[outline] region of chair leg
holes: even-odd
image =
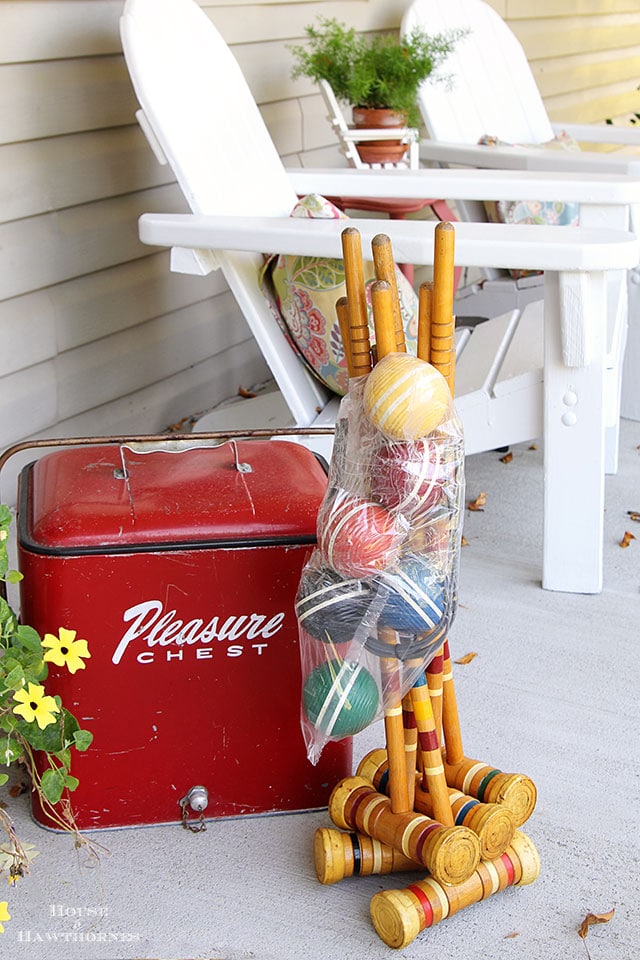
[[[604,389],[605,363],[605,338],[602,324],[598,320],[606,310],[605,279],[602,273],[584,275],[566,298],[561,297],[562,277],[547,273],[545,279],[544,439],[544,520],[543,587],[547,589],[580,593],[598,593],[602,588],[605,438]],[[578,341],[588,344],[581,355],[571,355],[571,345]],[[579,331],[585,336],[572,339],[571,334]]]

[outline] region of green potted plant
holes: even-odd
[[[317,82],[324,80],[329,83],[337,99],[348,103],[352,106],[354,126],[371,128],[397,126],[417,127],[420,123],[417,96],[420,85],[451,52],[464,31],[451,31],[430,36],[418,27],[404,38],[391,34],[361,34],[332,18],[319,18],[316,25],[310,25],[305,28],[309,43],[290,47],[294,60],[292,79],[305,76]],[[370,162],[378,161],[379,157],[369,158],[364,154],[372,144],[362,144],[358,148],[363,160]],[[407,148],[402,144],[400,156]]]

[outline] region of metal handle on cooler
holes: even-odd
[[[72,446],[151,444],[183,443],[196,447],[205,441],[218,440],[222,441],[229,440],[299,436],[320,436],[334,434],[335,427],[292,427],[274,429],[260,428],[249,430],[236,430],[181,434],[148,434],[93,436],[70,438],[59,438],[23,441],[8,447],[0,456],[0,472],[10,458],[23,451],[31,449],[42,449]]]

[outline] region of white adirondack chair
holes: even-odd
[[[419,26],[433,33],[461,27],[469,31],[438,71],[451,79],[449,83],[424,83],[418,100],[429,140],[421,142],[420,154],[423,161],[507,170],[595,173],[640,176],[640,130],[606,125],[581,125],[551,122],[521,44],[495,10],[483,0],[415,0],[407,7],[400,29],[404,34]],[[628,275],[629,315],[630,320],[622,380],[622,415],[640,420],[640,265],[635,265]],[[458,316],[478,313],[494,317],[508,298],[516,297],[519,308],[539,295],[531,281],[494,282],[496,276],[457,304]],[[636,157],[587,151],[571,152],[538,148],[563,130],[581,142],[636,146]],[[485,220],[484,208],[478,203],[462,204],[467,219]],[[597,226],[603,216],[598,210],[581,211],[581,224]],[[477,142],[486,135],[515,146],[482,147]],[[635,233],[640,232],[640,210],[632,211]],[[547,199],[530,193],[519,199]]]
[[[168,159],[193,212],[188,215],[144,215],[139,228],[143,242],[172,247],[172,268],[198,274],[220,267],[271,369],[296,425],[323,425],[334,421],[337,403],[309,374],[284,336],[262,296],[258,280],[262,251],[340,257],[341,221],[298,220],[288,217],[299,193],[317,191],[328,195],[417,197],[422,196],[517,197],[529,180],[518,175],[451,171],[399,171],[388,177],[384,171],[285,171],[235,59],[203,11],[191,0],[127,0],[121,24],[125,57],[142,111],[138,117],[160,156]],[[638,242],[625,231],[461,224],[456,229],[457,263],[546,269],[544,399],[540,382],[532,382],[526,397],[486,397],[491,411],[474,437],[479,419],[462,411],[468,453],[545,434],[544,587],[591,593],[601,590],[604,434],[606,271],[626,269],[638,259]],[[434,223],[364,220],[359,223],[365,248],[379,231],[390,234],[397,261],[413,263],[432,263]],[[535,177],[535,189],[552,199],[567,191],[593,204],[616,197],[622,207],[640,197],[640,186],[625,178],[567,178]],[[516,406],[523,421],[517,425]],[[235,147],[226,150],[229,136]]]

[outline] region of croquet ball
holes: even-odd
[[[444,420],[450,409],[450,392],[446,381],[440,372],[427,362],[406,353],[390,353],[376,364],[367,379],[364,394],[364,409],[371,422],[390,440],[415,440],[426,436]]]
[[[295,609],[298,621],[307,633],[316,639],[337,644],[350,642],[366,615],[367,608],[372,595],[372,588],[364,581],[352,578],[346,579],[327,566],[303,571],[295,603]]]
[[[338,493],[326,516],[318,520],[318,540],[322,553],[331,567],[344,577],[368,577],[391,564],[397,558],[400,547],[407,534],[406,526],[402,526],[385,508],[378,504],[343,491]]]
[[[430,437],[414,441],[402,441],[384,444],[377,452],[371,467],[371,493],[389,509],[398,511],[415,519],[416,515],[423,516],[435,507],[442,498],[445,486],[454,477],[454,463],[445,459],[443,445]]]
[[[379,615],[379,624],[403,633],[416,634],[428,634],[438,630],[445,614],[446,600],[444,586],[428,556],[410,555],[405,557],[391,570],[385,571],[379,578],[383,590],[388,590],[388,597]]]
[[[379,699],[378,687],[371,673],[363,666],[354,662],[334,659],[319,665],[306,678],[303,689],[303,706],[309,721],[327,736],[336,738],[354,735],[367,727],[374,719],[378,709]]]

